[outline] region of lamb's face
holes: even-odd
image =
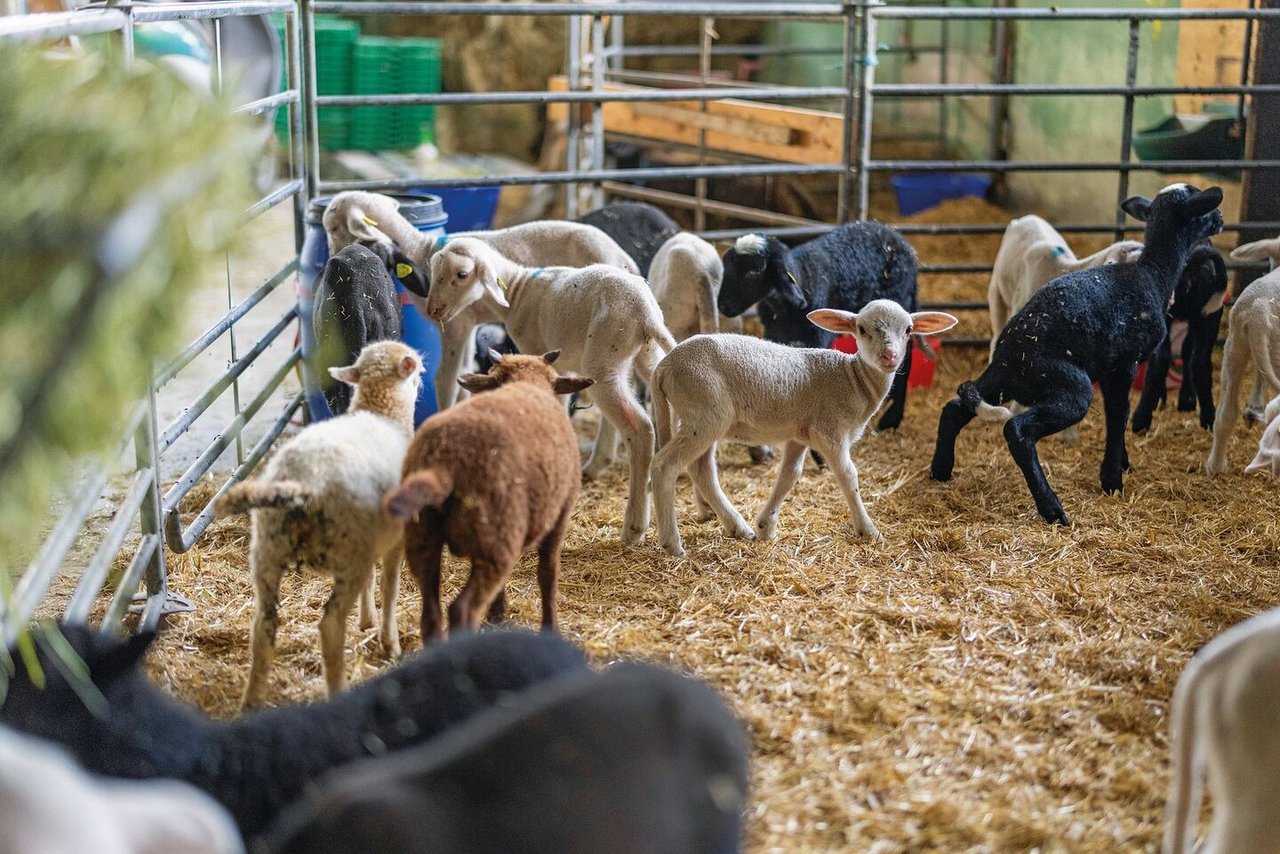
[[[357,191],[336,194],[325,210],[322,220],[328,239],[330,254],[334,255],[347,246],[357,242],[368,246],[379,244],[392,245],[391,238],[379,228],[379,224],[399,215],[399,203],[390,197],[380,194]]]
[[[1129,263],[1137,261],[1143,249],[1143,244],[1136,241],[1120,241],[1108,247],[1103,264]]]
[[[895,373],[901,365],[907,351],[908,339],[912,329],[912,320],[910,314],[897,304],[886,300],[873,300],[857,314],[853,334],[857,342],[859,354],[878,369],[887,374]]]
[[[765,239],[758,235],[744,235],[723,256],[723,277],[717,300],[717,307],[721,314],[730,317],[736,317],[766,296],[770,289],[766,279],[767,256]]]
[[[430,261],[430,284],[427,311],[429,316],[442,324],[447,324],[484,296],[487,287],[501,291],[492,271],[484,259],[484,251],[472,245],[478,241],[462,238],[451,241],[433,255]]]

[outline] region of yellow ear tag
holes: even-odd
[[[792,272],[788,271],[787,275],[789,279],[793,284],[797,284],[797,280]]]
[[[504,280],[500,276],[497,280],[498,284],[505,294],[508,287]]]
[[[409,276],[413,273],[413,268],[411,265],[404,263],[397,263],[395,270],[396,277],[402,279]]]
[[[379,223],[368,216],[363,216],[363,222],[368,225],[373,226],[377,226]]]

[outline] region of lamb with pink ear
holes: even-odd
[[[880,409],[906,353],[909,335],[933,335],[950,329],[959,321],[947,313],[928,311],[910,313],[889,300],[873,300],[857,313],[824,308],[808,313],[810,321],[828,331],[852,334],[858,341],[858,354],[850,355],[828,349],[800,349],[741,335],[695,335],[676,346],[657,366],[650,386],[660,450],[654,460],[652,482],[660,541],[665,550],[676,557],[684,554],[674,508],[675,480],[687,468],[694,485],[695,500],[704,519],[716,516],[730,537],[774,539],[781,502],[800,476],[807,448],[812,447],[825,456],[849,504],[857,537],[882,539],[863,505],[850,448],[861,438],[871,417]],[[715,463],[715,446],[720,439],[751,444],[785,444],[777,482],[751,528],[727,499],[719,486]]]

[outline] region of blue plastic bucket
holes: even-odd
[[[331,198],[313,199],[306,217],[306,235],[299,262],[298,293],[304,385],[308,409],[313,420],[322,420],[333,416],[327,404],[313,360],[317,349],[312,317],[314,292],[329,256],[327,238],[321,219]],[[433,380],[441,362],[441,344],[437,327],[425,318],[413,303],[409,294],[397,280],[396,287],[401,306],[404,342],[415,348],[423,358],[425,373],[415,408],[415,425],[438,411]],[[439,198],[433,195],[398,196],[401,214],[420,231],[432,237],[445,236],[445,226],[449,219]]]
[[[905,216],[914,214],[932,207],[947,199],[969,196],[984,198],[991,185],[991,178],[984,175],[961,173],[925,173],[890,176],[890,182],[894,189],[900,213]]]
[[[444,186],[421,190],[412,189],[407,192],[413,195],[433,195],[440,198],[449,221],[450,231],[455,232],[486,230],[492,228],[493,220],[497,209],[501,188],[497,186],[453,187]]]

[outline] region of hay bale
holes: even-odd
[[[0,264],[6,286],[0,290],[0,577],[11,574],[47,518],[51,488],[63,482],[79,457],[115,447],[128,405],[141,398],[156,359],[175,350],[187,294],[209,262],[229,246],[248,198],[250,139],[241,120],[232,120],[225,105],[198,96],[167,72],[148,70],[128,73],[98,56],[53,60],[28,47],[0,47],[0,115],[5,116],[5,132],[0,135]]]

